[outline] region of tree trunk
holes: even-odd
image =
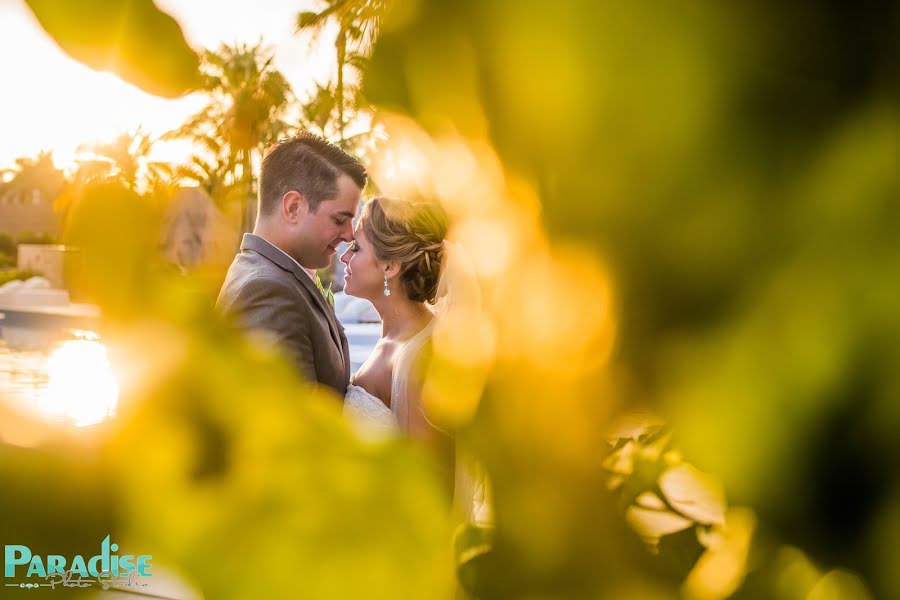
[[[344,148],[345,137],[344,136],[344,92],[343,73],[346,57],[346,31],[342,25],[336,39],[337,61],[337,80],[335,93],[338,112],[338,123],[339,145]]]
[[[242,221],[242,232],[251,232],[255,225],[256,208],[252,200],[252,178],[251,157],[250,152],[245,150],[241,156],[241,183]]]

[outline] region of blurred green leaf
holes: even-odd
[[[80,0],[76,2],[60,2],[53,0],[25,0],[41,24],[67,54],[94,69],[113,71],[127,81],[152,94],[165,97],[178,97],[200,86],[199,58],[186,42],[180,27],[174,19],[158,9],[152,0]]]
[[[432,463],[416,449],[398,441],[370,446],[353,437],[341,419],[339,400],[328,393],[307,388],[284,360],[222,328],[208,310],[178,317],[168,310],[170,323],[134,329],[119,341],[127,364],[143,363],[128,397],[123,399],[117,435],[108,449],[109,462],[120,476],[119,490],[131,535],[178,569],[211,598],[277,597],[394,598],[401,588],[407,598],[447,597],[452,584],[449,504]]]
[[[490,570],[493,563],[490,555],[493,545],[494,531],[492,527],[483,527],[468,523],[459,525],[454,535],[453,544],[458,581],[465,591],[475,598],[481,597],[489,588],[489,583],[491,576]]]

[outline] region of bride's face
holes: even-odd
[[[341,261],[346,265],[345,274],[345,283],[344,292],[349,295],[367,299],[372,299],[383,293],[384,283],[384,271],[383,266],[376,258],[374,252],[361,227],[357,227],[354,240],[341,257]]]

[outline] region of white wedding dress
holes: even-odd
[[[433,321],[408,340],[396,351],[392,373],[391,398],[391,407],[386,406],[380,399],[352,381],[348,387],[344,405],[344,415],[359,434],[368,439],[378,439],[395,435],[408,431],[409,408],[407,398],[407,388],[409,375],[420,352],[432,335]]]
[[[421,407],[410,407],[407,396],[407,390],[409,375],[423,347],[432,337],[433,321],[400,347],[394,357],[391,391],[391,407],[386,406],[380,399],[351,381],[345,397],[344,415],[352,427],[362,438],[375,441],[402,435],[409,430],[408,424],[411,410],[421,410]],[[482,524],[492,521],[484,475],[476,462],[464,456],[457,450],[454,493],[454,504],[467,521]]]
[[[351,380],[345,399],[344,412],[346,418],[361,437],[368,439],[381,439],[405,435],[409,430],[411,410],[423,410],[418,406],[410,407],[407,396],[409,377],[423,348],[432,338],[436,321],[441,323],[439,332],[453,330],[452,322],[478,322],[482,304],[480,289],[473,265],[460,245],[444,240],[444,260],[437,295],[438,301],[434,307],[435,318],[422,330],[403,344],[395,353],[392,374],[390,407]],[[478,460],[466,454],[461,445],[456,444],[454,504],[465,521],[484,525],[493,523],[492,506],[489,482]]]
[[[356,432],[362,437],[368,439],[379,439],[391,437],[399,433],[398,424],[390,408],[385,405],[380,399],[370,394],[362,387],[352,383],[348,386],[344,404],[344,415]]]

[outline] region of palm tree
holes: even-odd
[[[63,171],[57,168],[53,161],[52,152],[44,151],[38,153],[37,158],[16,158],[16,168],[2,170],[0,174],[0,196],[21,203],[33,200],[42,201],[51,201],[55,199],[62,189],[66,180]]]
[[[335,96],[332,89],[317,83],[315,92],[309,101],[305,102],[301,107],[301,117],[304,128],[315,132],[324,138],[328,137],[327,129],[328,125],[331,121],[336,105]]]
[[[282,137],[291,127],[282,119],[293,95],[287,79],[273,65],[273,52],[259,44],[253,45],[242,44],[234,46],[223,45],[216,51],[206,51],[203,56],[202,70],[204,77],[203,90],[209,98],[208,104],[178,129],[168,134],[168,138],[189,138],[198,145],[200,152],[181,174],[193,174],[198,182],[207,179],[212,186],[236,186],[241,196],[242,217],[244,229],[252,222],[252,215],[247,214],[248,201],[253,191],[253,164],[260,159],[264,149]]]
[[[193,140],[195,147],[199,150],[184,163],[177,166],[174,172],[174,178],[179,181],[188,181],[203,189],[222,208],[226,207],[230,202],[240,199],[243,192],[241,182],[234,179],[224,142],[219,136],[213,134],[197,135]]]
[[[88,153],[88,157],[81,157],[74,179],[85,182],[99,180],[113,180],[123,184],[130,189],[140,192],[150,192],[171,182],[174,168],[169,163],[149,160],[149,156],[156,140],[148,134],[143,132],[138,128],[134,134],[122,133],[110,142],[80,146],[79,151]]]
[[[338,29],[335,40],[336,62],[336,81],[333,91],[320,86],[313,101],[320,109],[323,91],[333,96],[333,104],[337,111],[337,127],[338,143],[345,147],[347,139],[344,130],[348,122],[346,114],[348,108],[360,104],[358,89],[352,90],[345,84],[346,67],[355,68],[359,74],[364,70],[368,54],[371,50],[382,24],[383,16],[390,0],[323,0],[325,7],[318,12],[309,11],[300,13],[297,18],[297,31],[312,31],[314,35],[319,35],[328,23],[337,23]]]

